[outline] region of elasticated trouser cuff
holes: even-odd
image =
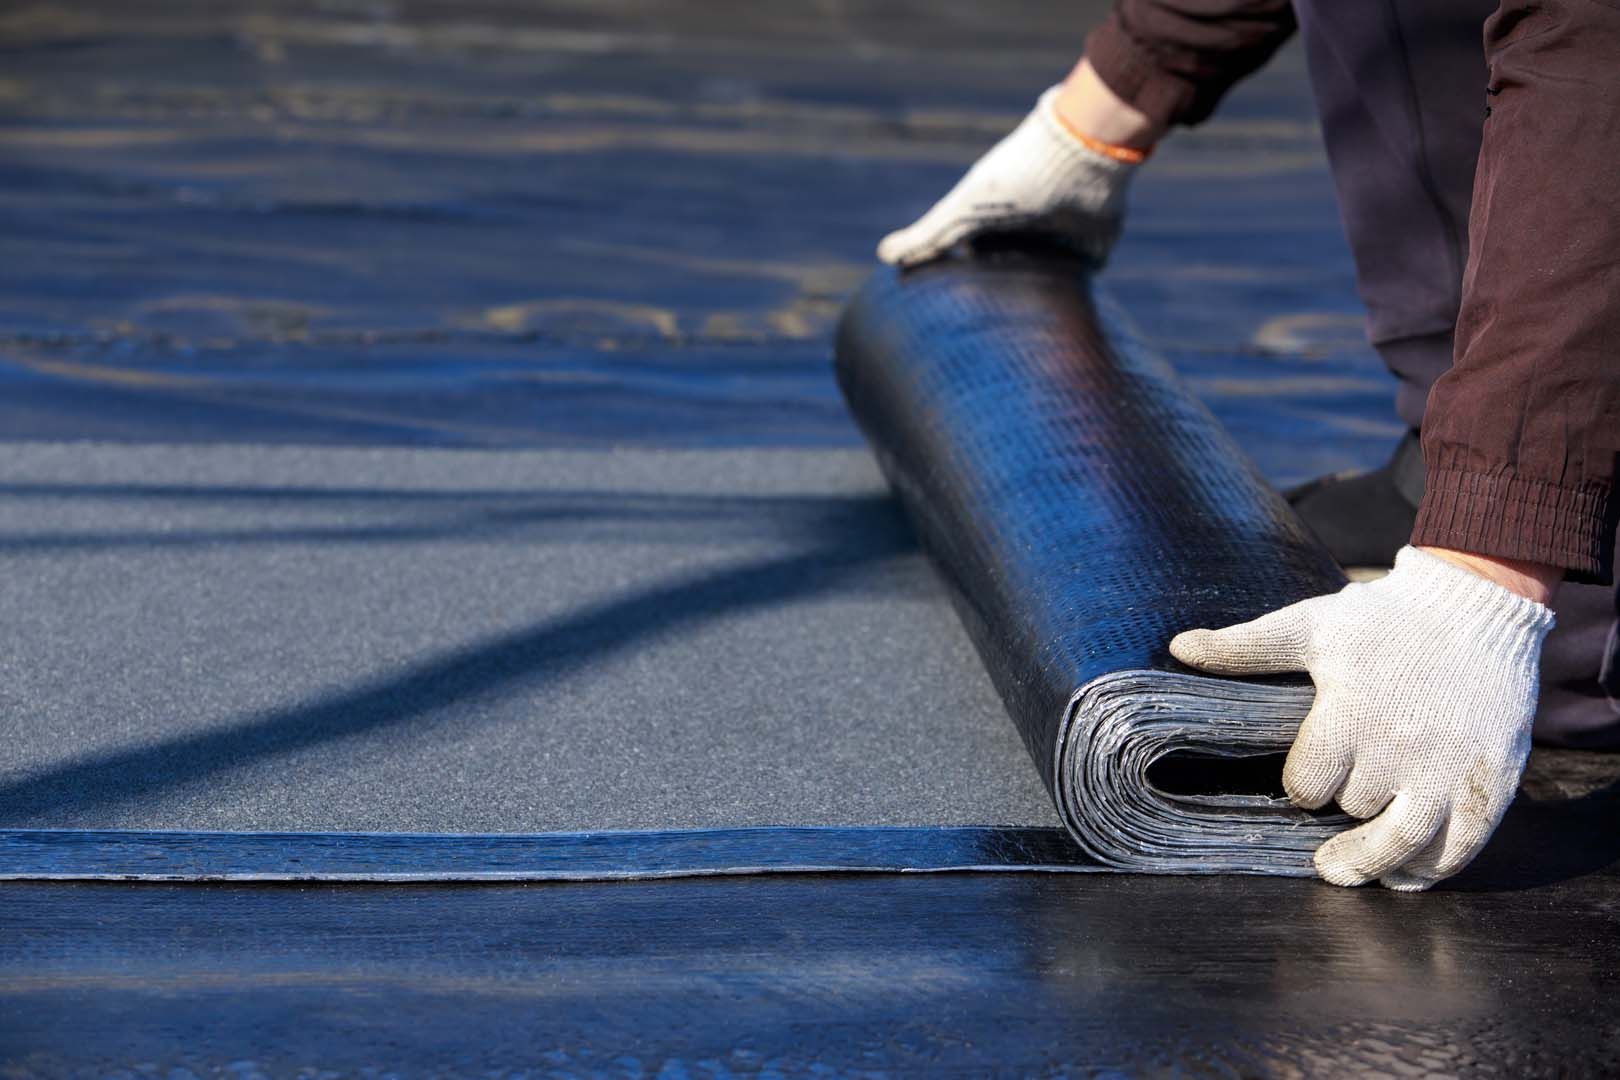
[[[1511,474],[1487,474],[1435,464],[1427,469],[1424,492],[1412,536],[1413,545],[1442,547],[1567,568],[1569,580],[1609,585],[1613,580],[1614,512],[1618,505],[1609,487],[1570,488]]]

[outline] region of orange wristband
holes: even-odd
[[[1140,164],[1150,155],[1151,151],[1115,145],[1098,140],[1075,129],[1062,115],[1057,109],[1053,107],[1051,111],[1065,131],[1073,137],[1085,147],[1093,152],[1124,163],[1133,164]]]

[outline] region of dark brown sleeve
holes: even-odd
[[[1563,567],[1577,580],[1611,581],[1617,499],[1612,495],[1620,459],[1620,0],[1507,0],[1485,26],[1490,104],[1470,212],[1469,246],[1454,366],[1432,389],[1422,432],[1428,478],[1412,541]]]
[[[1290,0],[1119,0],[1108,18],[1088,35],[1085,54],[1101,79],[1114,93],[1163,126],[1196,124],[1207,118],[1230,87],[1265,63],[1297,28]]]

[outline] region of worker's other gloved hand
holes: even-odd
[[[1319,846],[1313,861],[1321,877],[1337,885],[1358,885],[1376,878],[1391,889],[1419,891],[1460,870],[1482,849],[1515,794],[1528,754],[1538,689],[1540,645],[1554,622],[1550,609],[1436,556],[1409,546],[1400,551],[1388,576],[1284,608],[1255,620],[1220,630],[1195,629],[1175,636],[1169,647],[1176,659],[1209,672],[1238,675],[1308,670],[1318,692],[1283,768],[1283,786],[1294,804],[1314,809],[1334,798],[1347,814],[1371,821],[1335,836]]]
[[[878,258],[887,263],[910,267],[937,257],[962,240],[990,232],[1029,231],[1047,234],[1101,266],[1120,232],[1126,188],[1136,165],[1090,148],[1064,126],[1054,108],[1061,87],[1051,87],[1019,126],[976,162],[956,186],[915,224],[887,235],[877,247]]]

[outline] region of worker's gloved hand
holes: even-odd
[[[1169,649],[1181,662],[1214,673],[1241,675],[1307,670],[1317,687],[1315,703],[1303,723],[1284,767],[1283,784],[1292,802],[1312,810],[1334,799],[1348,815],[1371,820],[1323,842],[1313,859],[1320,876],[1337,885],[1358,885],[1376,878],[1392,889],[1420,891],[1463,868],[1485,844],[1513,798],[1527,758],[1538,690],[1540,647],[1554,620],[1550,609],[1434,555],[1406,546],[1387,577],[1283,608],[1259,619],[1220,630],[1197,629],[1177,635]]]
[[[1065,127],[1054,109],[1060,86],[1045,91],[1034,109],[1017,128],[977,161],[955,187],[916,223],[885,236],[876,250],[881,261],[902,266],[916,265],[939,256],[960,241],[989,232],[1032,231],[1047,234],[1101,266],[1120,232],[1127,184],[1137,165],[1088,147]]]

